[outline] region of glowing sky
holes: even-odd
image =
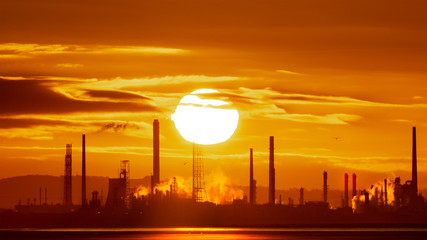
[[[182,97],[199,88],[217,89],[233,102],[239,113],[239,124],[233,136],[226,142],[204,148],[206,174],[215,171],[223,172],[236,184],[248,185],[249,148],[254,148],[255,176],[258,185],[268,185],[268,137],[274,134],[276,151],[276,187],[281,188],[298,187],[321,188],[323,169],[329,172],[331,188],[342,189],[344,172],[357,173],[360,186],[365,187],[387,176],[401,176],[405,180],[410,178],[411,126],[418,126],[419,185],[427,188],[427,1],[313,1],[263,1],[201,1],[197,0],[173,1],[96,1],[76,0],[72,1],[4,0],[0,2],[0,178],[30,174],[62,175],[64,170],[65,143],[73,143],[73,174],[80,174],[80,134],[86,132],[88,175],[116,177],[120,159],[131,160],[132,177],[144,177],[152,173],[152,121],[156,118],[160,120],[161,178],[191,175],[191,145],[180,136],[171,120],[171,115]]]

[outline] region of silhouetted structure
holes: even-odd
[[[387,187],[387,179],[384,179],[384,190],[385,194],[384,192],[385,198],[384,203],[387,207],[388,203],[388,199],[387,192],[388,194]]]
[[[343,207],[348,207],[349,196],[348,193],[348,175],[349,174],[345,173],[344,178],[344,202]]]
[[[409,206],[413,209],[417,209],[420,206],[424,205],[424,199],[420,196],[418,196],[417,181],[417,162],[416,141],[416,127],[412,127],[412,131],[412,179],[407,181],[402,185],[400,177],[397,177],[394,182],[394,203],[396,207],[405,206]]]
[[[83,134],[82,137],[82,205],[84,208],[87,204],[86,197],[86,162],[85,145],[85,134]]]
[[[153,179],[153,175],[151,175],[150,178],[150,184],[151,196],[153,196],[155,191],[154,180]]]
[[[168,190],[155,185],[154,175],[151,176],[151,194],[138,195],[129,199],[130,205],[125,204],[131,193],[129,186],[130,172],[130,165],[128,160],[121,161],[119,178],[109,180],[109,190],[105,208],[101,208],[101,201],[98,197],[98,191],[92,191],[92,199],[84,211],[75,211],[77,206],[47,205],[47,188],[45,188],[45,199],[42,205],[42,188],[39,189],[39,205],[35,196],[31,205],[31,198],[27,198],[27,205],[21,205],[21,201],[15,206],[16,212],[0,213],[0,226],[39,227],[96,227],[105,226],[110,227],[133,226],[190,226],[223,227],[237,226],[248,227],[260,226],[264,227],[291,226],[348,226],[402,226],[407,223],[411,226],[424,226],[427,221],[427,209],[425,201],[421,195],[417,195],[416,149],[415,128],[413,130],[412,179],[402,184],[399,177],[395,179],[394,187],[384,179],[384,185],[378,184],[372,185],[369,191],[363,190],[358,196],[356,188],[356,174],[353,173],[353,201],[354,211],[349,208],[348,173],[344,174],[344,197],[342,201],[343,208],[330,208],[328,202],[327,172],[323,171],[323,201],[312,202],[304,200],[304,188],[299,188],[299,205],[294,205],[294,199],[285,195],[284,200],[288,197],[288,204],[282,204],[282,195],[279,195],[278,205],[275,200],[274,136],[270,136],[269,189],[269,204],[261,205],[254,205],[256,200],[256,182],[253,178],[253,148],[250,149],[250,195],[251,205],[247,204],[248,200],[246,196],[241,199],[233,197],[233,204],[216,204],[209,202],[202,202],[207,191],[204,187],[202,154],[198,145],[193,144],[193,199],[178,196],[178,186],[175,176]],[[83,169],[85,174],[85,137],[83,133],[82,150]],[[66,161],[69,156],[71,163],[71,148],[67,144]],[[387,199],[387,195],[390,191],[394,192],[394,198]],[[11,219],[16,221],[12,224],[8,224]],[[187,193],[184,186],[182,192]],[[141,188],[144,193],[148,190]],[[82,204],[87,203],[85,198]]]
[[[249,189],[250,193],[249,196],[250,204],[255,204],[255,191],[254,186],[253,169],[253,148],[250,148],[250,174]]]
[[[106,203],[105,208],[109,210],[120,210],[130,206],[130,201],[127,201],[128,194],[127,191],[130,191],[129,184],[129,177],[130,167],[129,160],[120,161],[120,169],[119,178],[109,179],[109,189]]]
[[[70,144],[66,144],[65,164],[64,179],[64,197],[63,204],[68,206],[72,205],[72,145]]]
[[[122,160],[120,163],[120,178],[124,178],[126,183],[125,190],[125,202],[128,207],[130,203],[130,196],[131,192],[130,187],[130,161],[128,160]]]
[[[275,177],[274,158],[274,136],[270,136],[269,163],[269,203],[271,204],[275,204]]]
[[[412,179],[402,183],[400,177],[396,177],[392,183],[389,183],[387,179],[384,179],[384,183],[376,186],[371,186],[371,191],[363,191],[363,198],[358,198],[356,202],[356,213],[368,212],[373,210],[378,211],[383,211],[387,212],[394,211],[400,214],[403,213],[408,214],[413,213],[426,212],[426,200],[420,195],[418,195],[417,188],[417,167],[416,138],[416,128],[413,126],[412,137]],[[388,195],[390,191],[394,194],[390,199]],[[364,206],[360,203],[364,202]]]
[[[193,144],[193,188],[192,197],[195,202],[202,202],[206,200],[207,200],[207,195],[205,187],[204,175],[203,164],[203,160],[201,150],[199,145],[194,143]]]
[[[124,178],[115,178],[113,179],[109,179],[109,187],[107,199],[106,203],[105,208],[109,210],[115,210],[124,209],[125,207],[126,187],[126,179]]]
[[[327,173],[325,170],[323,173],[323,200],[326,204],[327,202],[327,193],[328,189],[327,182]]]
[[[414,200],[415,202],[415,198],[417,197],[418,190],[417,183],[417,152],[416,147],[417,149],[416,142],[416,127],[413,127],[413,133],[412,152],[412,180],[411,184],[413,191],[412,197]]]
[[[89,203],[89,207],[92,208],[100,208],[101,206],[101,202],[99,198],[98,200],[98,190],[97,192],[96,190],[92,192],[92,199]]]
[[[352,175],[352,189],[353,187],[352,192],[352,198],[356,196],[357,196],[356,180],[356,175],[354,172]]]
[[[365,200],[365,206],[366,208],[369,207],[370,201],[369,196],[369,192],[365,190],[364,189],[363,193]]]
[[[158,119],[155,119],[153,123],[153,185],[156,186],[160,183],[160,175],[159,156],[159,123]]]

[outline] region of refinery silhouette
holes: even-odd
[[[257,204],[257,183],[254,178],[253,149],[249,148],[249,195],[234,199],[228,204],[217,204],[209,200],[206,192],[202,153],[198,144],[193,144],[192,172],[193,172],[191,195],[183,196],[179,191],[181,187],[175,177],[165,185],[161,180],[159,122],[156,118],[153,123],[153,173],[150,178],[150,187],[147,192],[130,187],[130,160],[124,160],[120,162],[119,178],[109,178],[107,198],[104,205],[96,190],[91,193],[91,199],[87,199],[86,163],[86,143],[86,135],[82,134],[82,146],[81,203],[72,203],[72,144],[66,144],[65,153],[65,166],[63,180],[63,204],[47,204],[47,188],[44,189],[45,204],[42,203],[43,188],[39,188],[39,201],[27,199],[26,203],[19,202],[13,210],[7,210],[0,213],[0,228],[29,227],[51,228],[64,227],[134,227],[157,226],[194,226],[217,227],[266,227],[309,226],[324,227],[339,226],[352,227],[385,226],[414,227],[427,225],[427,210],[426,199],[418,192],[417,173],[416,127],[412,127],[412,180],[403,181],[400,177],[392,179],[385,179],[378,184],[373,185],[369,188],[358,192],[356,181],[357,177],[355,173],[351,174],[352,184],[351,196],[349,192],[349,173],[343,174],[344,189],[341,207],[332,208],[328,200],[328,172],[323,171],[323,196],[318,197],[324,201],[304,201],[304,188],[300,188],[298,202],[294,204],[294,199],[288,197],[286,205],[281,196],[277,197],[275,183],[276,174],[274,159],[275,153],[274,136],[269,136],[269,171],[268,204]],[[321,171],[318,179],[322,179]]]

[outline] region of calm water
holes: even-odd
[[[0,239],[70,239],[89,239],[93,240],[100,239],[123,240],[130,239],[283,239],[294,240],[305,239],[309,240],[344,239],[358,240],[359,239],[382,239],[387,240],[408,239],[412,240],[427,239],[427,228],[406,229],[404,228],[390,228],[386,229],[376,228],[361,228],[355,229],[333,228],[288,228],[284,229],[280,228],[214,228],[128,228],[122,229],[24,229],[14,230],[6,229],[0,230]]]

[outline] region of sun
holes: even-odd
[[[200,89],[190,93],[182,98],[174,113],[172,114],[172,118],[178,131],[183,138],[188,141],[193,143],[205,145],[215,144],[223,142],[229,139],[233,134],[238,125],[239,117],[239,113],[228,99],[218,91],[213,89]]]

